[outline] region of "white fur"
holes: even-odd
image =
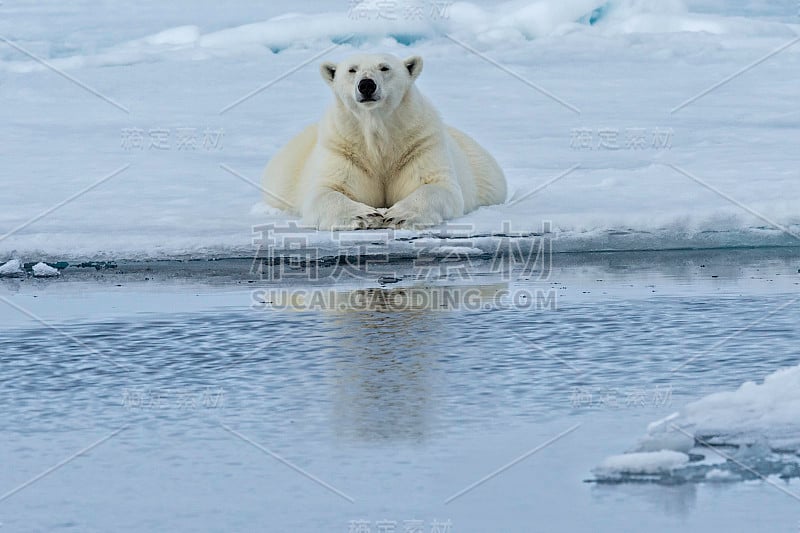
[[[422,69],[422,59],[414,56],[403,61],[391,55],[364,54],[351,57],[339,64],[325,63],[319,68],[323,77],[333,90],[336,100],[318,124],[310,125],[276,154],[264,170],[264,182],[268,204],[301,215],[304,223],[323,229],[350,229],[380,227],[417,227],[433,225],[473,210],[479,206],[502,203],[506,195],[506,182],[502,171],[490,154],[464,133],[444,125],[436,111],[414,84]],[[358,92],[359,82],[367,77],[375,82],[375,101],[362,101],[365,94]]]

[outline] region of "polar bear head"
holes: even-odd
[[[358,54],[348,58],[338,64],[326,62],[321,65],[320,70],[322,77],[331,87],[337,99],[356,115],[371,112],[382,112],[391,113],[399,104],[422,70],[422,58],[415,55],[404,60],[389,54]]]

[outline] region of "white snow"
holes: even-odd
[[[24,271],[22,270],[20,261],[16,259],[12,259],[3,264],[0,268],[0,277],[15,277],[23,275]]]
[[[59,271],[43,262],[39,262],[32,267],[33,272],[34,276],[39,277],[54,277],[60,275]]]
[[[800,32],[794,1],[736,5],[713,1],[599,0],[535,0],[455,2],[443,13],[411,17],[398,6],[394,13],[368,11],[379,3],[363,3],[367,16],[355,16],[348,1],[227,3],[224,10],[211,3],[142,1],[129,5],[45,1],[3,6],[0,35],[17,47],[0,40],[0,117],[10,133],[4,141],[0,205],[0,261],[17,254],[52,259],[152,258],[248,255],[253,252],[253,225],[286,224],[294,219],[264,206],[258,184],[266,160],[305,125],[319,118],[331,97],[315,66],[324,59],[336,60],[358,50],[424,55],[425,69],[418,83],[449,123],[473,135],[493,153],[504,168],[517,203],[483,208],[455,221],[480,238],[463,246],[488,251],[495,249],[491,234],[540,232],[543,221],[551,221],[555,251],[787,245],[800,244],[800,162],[796,72],[800,71],[800,44],[788,45]],[[313,237],[322,248],[335,249],[338,241],[328,233]],[[726,79],[778,49],[775,54],[722,84]],[[396,242],[389,249],[402,253],[408,243]]]

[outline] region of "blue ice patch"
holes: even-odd
[[[603,18],[607,15],[611,8],[611,2],[607,2],[596,8],[589,13],[578,19],[578,22],[582,24],[594,25]]]
[[[392,33],[387,36],[393,39],[399,44],[406,46],[410,46],[419,41],[425,38],[425,36],[420,34],[400,33]]]

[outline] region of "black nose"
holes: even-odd
[[[376,92],[377,86],[375,82],[368,78],[366,78],[361,80],[358,84],[358,91],[363,95],[367,97],[371,96]]]

